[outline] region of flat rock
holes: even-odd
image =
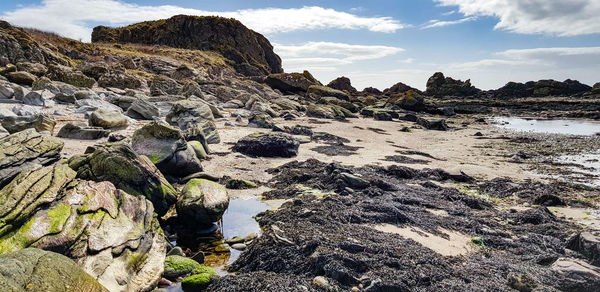
[[[299,142],[291,136],[283,133],[254,133],[239,140],[233,148],[233,151],[242,153],[250,156],[265,157],[292,157],[297,155],[299,146]]]
[[[68,123],[61,128],[57,135],[58,137],[65,138],[73,139],[90,140],[94,140],[106,137],[110,134],[110,132],[100,127],[92,127],[75,125],[71,123]]]

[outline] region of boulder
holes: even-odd
[[[96,82],[96,80],[92,78],[87,76],[80,71],[74,69],[70,67],[57,65],[53,65],[48,68],[48,71],[46,75],[49,79],[66,83],[77,87],[81,87],[92,88]]]
[[[28,72],[20,71],[16,71],[18,72],[11,72],[7,74],[6,75],[7,79],[12,82],[18,84],[31,86],[37,79],[38,78],[34,75]]]
[[[28,129],[8,136],[0,138],[0,187],[6,184],[22,171],[35,167],[48,165],[60,160],[60,153],[65,143],[60,139],[45,135],[40,134],[33,129]]]
[[[84,126],[75,125],[71,123],[68,123],[61,128],[57,135],[57,137],[72,139],[90,140],[94,140],[106,137],[110,134],[110,132],[100,127],[90,127],[83,125]]]
[[[20,62],[16,64],[16,66],[18,71],[24,71],[32,74],[39,77],[43,76],[48,70],[48,69],[45,65],[38,63],[24,62]]]
[[[156,75],[152,80],[150,86],[150,91],[151,95],[155,96],[166,95],[173,95],[178,94],[181,90],[182,86],[175,80],[163,75]]]
[[[443,73],[437,72],[428,79],[426,86],[426,90],[425,94],[432,96],[438,97],[451,96],[458,96],[463,97],[468,96],[472,96],[476,95],[482,91],[471,85],[470,80],[463,81],[454,79],[449,77],[445,77]]]
[[[82,179],[97,181],[108,181],[114,184],[117,188],[121,189],[130,194],[147,198],[153,203],[154,208],[159,216],[164,215],[175,202],[177,197],[177,193],[151,161],[146,156],[138,156],[130,146],[120,143],[98,145],[87,149],[86,154],[72,157],[69,161],[69,166],[77,171],[77,176]]]
[[[335,97],[342,100],[347,101],[351,100],[350,99],[348,95],[348,94],[342,91],[331,88],[324,86],[315,85],[311,85],[308,89],[307,92],[309,95],[317,97]]]
[[[430,130],[447,131],[448,127],[445,120],[441,119],[434,119],[436,120],[431,119],[427,119],[419,117],[418,117],[416,121],[416,123]]]
[[[64,255],[35,248],[28,248],[0,255],[0,285],[3,291],[10,292],[33,291],[71,291],[73,290],[91,292],[107,292],[109,291],[73,261]]]
[[[56,95],[67,96],[74,97],[77,91],[80,91],[81,89],[73,85],[58,81],[53,81],[46,77],[42,77],[37,80],[32,86],[32,90],[36,91],[41,90],[46,90]]]
[[[196,100],[183,100],[175,103],[166,117],[166,120],[170,125],[175,126],[184,131],[196,127],[201,128],[208,143],[215,144],[221,142],[214,121],[214,116],[209,105],[202,101]]]
[[[340,106],[336,105],[312,105],[312,104],[306,107],[306,115],[310,117],[318,118],[333,119],[338,119],[342,120],[346,118],[354,118],[357,116],[350,111]]]
[[[424,97],[418,93],[409,90],[403,93],[398,93],[390,94],[390,97],[385,101],[385,106],[391,107],[397,109],[402,109],[414,111],[419,112],[424,111],[427,107],[424,100]]]
[[[143,22],[120,28],[110,28],[102,26],[94,28],[92,35],[92,42],[129,43],[134,43],[150,45],[162,45],[179,48],[209,51],[215,51],[230,60],[237,72],[249,76],[265,75],[271,73],[282,73],[281,60],[273,51],[273,47],[265,37],[247,28],[240,22],[234,19],[209,16],[195,16],[177,15],[165,20]]]
[[[187,143],[194,151],[196,155],[196,157],[200,160],[204,160],[208,158],[208,153],[206,149],[202,143],[198,141],[191,141]]]
[[[1,121],[8,117],[16,117],[17,115],[12,111],[8,109],[4,108],[0,108],[0,124],[1,122]]]
[[[121,112],[99,109],[91,113],[89,119],[89,126],[96,126],[101,127],[105,129],[127,127],[128,123],[127,117],[120,113]]]
[[[263,113],[259,114],[253,114],[249,117],[249,121],[248,126],[253,127],[271,129],[275,127],[277,127],[276,126],[273,120],[270,115]]]
[[[600,268],[591,265],[579,259],[559,258],[551,265],[551,270],[555,272],[556,276],[554,280],[556,284],[561,291],[573,291],[577,292],[594,291],[600,286]]]
[[[202,166],[193,149],[185,140],[180,130],[157,122],[153,122],[135,131],[132,138],[132,146],[135,152],[139,155],[144,155],[150,159],[158,168],[163,174],[178,177],[184,177],[190,174],[202,171]]]
[[[11,99],[14,97],[15,93],[15,91],[12,84],[4,83],[5,84],[0,84],[0,99]]]
[[[29,247],[39,248],[58,252],[75,260],[82,268],[110,291],[135,291],[148,290],[160,279],[166,250],[163,233],[155,216],[152,204],[143,197],[130,195],[116,188],[109,182],[95,182],[74,180],[76,173],[65,164],[58,163],[54,165],[22,172],[9,184],[0,191],[0,253],[12,252]]]
[[[592,94],[600,94],[600,82],[596,83],[595,83],[591,91]]]
[[[298,102],[285,97],[281,97],[270,101],[272,103],[280,107],[281,109],[286,110],[295,110],[300,111],[306,109]]]
[[[204,179],[191,179],[185,186],[182,191],[180,200],[176,203],[177,214],[179,222],[190,227],[199,226],[210,226],[221,218],[223,214],[229,206],[229,197],[226,189],[223,185]]]
[[[291,92],[292,93],[302,93],[306,92],[311,85],[321,85],[308,71],[304,71],[304,73],[288,73],[270,74],[265,80],[266,84],[268,84],[271,88],[279,90],[285,93]]]
[[[98,87],[112,87],[122,89],[139,89],[142,85],[142,81],[140,77],[126,73],[113,72],[102,75],[98,80]]]
[[[400,94],[405,93],[409,91],[420,94],[422,93],[421,91],[417,89],[407,85],[401,82],[398,82],[389,88],[384,90],[383,93],[379,93],[379,94],[388,95]]]
[[[106,101],[98,99],[77,99],[75,105],[79,108],[75,111],[79,113],[83,113],[92,112],[98,110],[121,113],[122,109],[118,106]]]
[[[17,105],[12,108],[12,112],[19,116],[29,116],[36,115],[44,113],[36,107],[28,105]]]
[[[292,157],[297,155],[299,146],[299,142],[290,135],[282,133],[255,133],[244,137],[237,142],[233,148],[233,151],[242,153],[249,156],[258,157]]]
[[[157,117],[160,115],[158,107],[147,101],[140,99],[136,99],[127,110],[125,114],[130,117],[135,119],[146,120],[151,120],[155,117]]]
[[[198,262],[192,259],[179,255],[170,255],[165,258],[164,266],[164,270],[163,277],[174,281],[179,277],[180,277],[192,274],[193,270],[202,266]]]
[[[600,266],[600,231],[586,231],[578,234],[569,241],[568,247],[573,250],[578,251],[589,259],[592,265]]]
[[[349,93],[357,93],[357,90],[351,84],[351,82],[349,78],[345,77],[342,76],[342,77],[335,78],[337,79],[331,81],[327,86],[327,87],[338,90],[343,91],[345,91]]]
[[[55,96],[50,91],[46,90],[39,90],[37,91],[32,91],[26,94],[22,99],[23,103],[27,105],[41,106],[45,106],[48,100],[52,99]]]
[[[178,94],[187,97],[195,96],[199,98],[203,98],[204,96],[202,90],[202,89],[198,83],[192,80],[186,80],[184,84],[179,91]]]
[[[14,133],[22,131],[28,129],[34,129],[40,132],[47,131],[52,133],[57,122],[52,118],[45,114],[37,114],[30,116],[23,116],[9,117],[5,118],[2,122],[2,127],[6,129],[10,133]]]

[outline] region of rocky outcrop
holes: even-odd
[[[185,186],[182,192],[181,198],[176,205],[178,218],[182,224],[192,227],[197,226],[209,226],[220,219],[229,205],[229,198],[226,190],[224,186],[214,182],[203,179],[191,179]]]
[[[216,128],[216,124],[214,122],[214,116],[210,107],[206,102],[199,100],[183,100],[175,103],[166,117],[166,120],[170,125],[175,126],[184,131],[196,128],[200,128],[207,142],[211,144],[215,144],[220,142],[220,138]],[[188,141],[195,140],[193,139],[188,139]]]
[[[291,136],[283,133],[255,133],[244,137],[237,142],[233,148],[233,151],[248,155],[254,157],[292,157],[297,155],[299,146],[299,142]]]
[[[152,202],[157,213],[161,216],[167,212],[170,206],[174,204],[176,200],[177,194],[174,188],[169,184],[165,178],[151,161],[146,156],[139,156],[128,146],[124,144],[116,143],[107,145],[98,145],[87,149],[86,154],[72,157],[69,161],[69,166],[77,171],[77,176],[82,179],[97,181],[108,181],[114,184],[118,188],[132,195],[142,196],[148,199]]]
[[[417,89],[407,85],[401,82],[399,82],[388,88],[383,91],[384,96],[385,95],[390,95],[406,93],[406,92],[411,91],[414,93],[422,94],[422,92],[421,91]]]
[[[202,167],[194,149],[185,140],[180,130],[160,123],[153,122],[135,131],[132,140],[132,146],[135,152],[140,155],[144,155],[151,160],[163,174],[178,177],[184,177],[188,175],[202,171]]]
[[[10,63],[29,62],[46,64],[49,63],[63,64],[67,63],[64,59],[59,57],[50,50],[37,44],[23,29],[11,26],[8,22],[0,21],[0,56],[6,57]]]
[[[38,291],[71,291],[73,290],[91,292],[109,292],[99,282],[83,270],[72,260],[65,256],[55,253],[34,248],[27,248],[22,250],[10,253],[0,255],[0,286],[2,290],[7,292]]]
[[[449,77],[445,77],[443,73],[438,72],[431,76],[428,80],[426,85],[427,89],[425,93],[426,95],[438,97],[453,96],[465,97],[468,96],[474,96],[482,91],[471,85],[470,80],[463,81],[454,79]]]
[[[96,80],[85,75],[80,71],[75,70],[70,67],[57,65],[49,66],[48,73],[45,75],[52,80],[63,82],[74,86],[81,87],[92,88],[96,81]]]
[[[286,73],[272,74],[268,76],[265,80],[266,84],[270,86],[271,88],[276,89],[284,93],[302,93],[306,92],[311,85],[321,85],[307,70],[302,73]]]
[[[563,82],[552,80],[548,80],[530,81],[525,83],[509,82],[504,86],[498,89],[487,91],[488,95],[495,98],[506,99],[513,98],[534,97],[557,96],[567,96],[580,95],[589,91],[593,88],[574,80],[567,79]]]
[[[351,84],[351,82],[349,78],[345,77],[342,76],[342,77],[335,78],[337,79],[331,81],[327,86],[327,87],[339,90],[348,92],[349,93],[357,93],[357,90]]]
[[[2,122],[2,127],[6,129],[10,133],[14,133],[22,131],[31,128],[36,130],[39,132],[47,131],[52,133],[57,122],[52,118],[45,114],[37,114],[30,116],[25,116],[9,117],[5,118]]]
[[[23,172],[0,191],[0,253],[12,252],[29,247],[34,247],[61,253],[75,260],[83,269],[111,291],[137,291],[148,290],[160,279],[166,250],[162,231],[154,214],[152,203],[140,196],[133,196],[117,189],[109,182],[94,182],[74,180],[76,173],[68,165],[59,163],[54,165]]]
[[[152,45],[162,45],[179,48],[215,51],[232,61],[233,65],[237,72],[248,76],[263,75],[283,72],[280,59],[273,51],[272,46],[265,37],[247,28],[237,20],[218,17],[204,17],[179,15],[165,20],[152,21],[144,22],[120,28],[110,28],[102,26],[94,28],[92,35],[92,42],[134,43]]]
[[[307,92],[310,96],[319,97],[334,97],[340,99],[340,100],[349,101],[350,99],[349,95],[343,91],[327,87],[325,86],[313,85],[308,88]]]
[[[29,129],[1,138],[0,139],[0,187],[5,185],[22,171],[42,166],[48,165],[57,161],[60,157],[60,153],[65,143],[60,139],[38,133],[33,129]]]

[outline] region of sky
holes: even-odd
[[[266,36],[283,62],[285,72],[308,70],[318,79],[325,84],[339,76],[348,76],[357,89],[372,86],[383,90],[399,81],[423,90],[430,75],[439,71],[452,78],[471,79],[472,84],[481,89],[499,88],[509,81],[521,82],[544,79],[564,80],[571,77],[591,86],[600,80],[600,0],[337,0],[306,1],[278,0],[236,0],[230,1],[180,0],[174,1],[136,0],[1,0],[0,5],[0,18],[16,25],[54,32],[67,37],[90,42],[92,28],[98,25],[121,26],[147,20],[163,19],[178,14],[201,15],[214,15],[236,18],[248,27]]]

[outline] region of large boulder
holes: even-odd
[[[130,117],[135,119],[146,120],[151,120],[155,117],[158,117],[160,113],[158,107],[151,103],[145,100],[141,99],[136,99],[127,110],[125,114]]]
[[[56,96],[51,92],[48,90],[37,90],[35,91],[31,91],[24,95],[21,99],[22,100],[24,104],[29,105],[39,106],[43,106],[47,105],[48,101]]]
[[[154,163],[163,174],[178,177],[184,177],[188,175],[202,171],[202,166],[193,148],[187,143],[180,130],[157,122],[153,122],[135,131],[132,138],[132,147],[137,154],[146,156]]]
[[[151,95],[155,96],[166,95],[174,95],[178,94],[181,90],[182,86],[175,80],[163,75],[156,75],[152,80],[150,86],[150,91]]]
[[[327,87],[325,86],[313,85],[308,88],[307,93],[312,96],[319,97],[334,97],[345,101],[349,101],[350,100],[349,96],[346,92]]]
[[[108,292],[108,290],[99,283],[72,260],[63,255],[56,253],[34,248],[28,248],[13,252],[0,255],[0,287],[2,287],[2,291],[10,292],[35,291],[60,291],[65,292],[75,290],[89,292]]]
[[[18,84],[31,86],[37,79],[38,78],[34,75],[28,72],[22,71],[19,71],[15,72],[11,72],[6,75],[7,79],[12,82]]]
[[[94,28],[92,35],[92,42],[129,43],[137,43],[151,45],[164,45],[179,48],[209,51],[216,51],[226,58],[232,61],[234,68],[240,73],[248,76],[265,75],[271,73],[282,73],[281,60],[273,51],[273,47],[265,37],[247,28],[240,22],[236,20],[218,17],[204,16],[192,16],[178,15],[165,20],[143,22],[120,28],[110,28],[102,26]]]
[[[423,93],[419,90],[403,83],[402,82],[398,82],[389,88],[385,89],[382,94],[386,95],[390,95],[406,93],[406,92],[411,91],[414,93],[422,94],[420,93]]]
[[[96,81],[96,80],[92,78],[87,76],[80,71],[75,70],[71,67],[56,65],[51,65],[48,69],[46,76],[52,80],[63,82],[74,86],[81,87],[92,88]]]
[[[340,106],[336,105],[314,105],[312,104],[306,107],[306,115],[310,117],[318,118],[333,119],[337,119],[342,120],[346,118],[354,118],[357,116],[349,110]]]
[[[71,123],[67,123],[69,124],[64,125],[57,134],[57,137],[72,139],[90,140],[94,140],[106,137],[110,134],[110,132],[100,127],[90,127],[83,125],[76,125]]]
[[[39,63],[25,62],[20,62],[16,64],[16,66],[18,71],[24,71],[32,74],[39,77],[43,76],[48,70],[48,68],[44,65]]]
[[[98,145],[87,149],[86,154],[72,157],[69,161],[69,166],[77,171],[78,178],[97,181],[108,181],[113,183],[117,188],[121,189],[130,194],[144,197],[152,202],[156,211],[160,216],[164,215],[175,202],[177,197],[177,193],[174,189],[151,161],[146,156],[139,156],[127,145],[121,143]]]
[[[214,116],[210,106],[205,102],[198,100],[183,100],[175,103],[166,117],[166,120],[170,125],[175,126],[182,130],[187,130],[195,127],[199,127],[201,128],[208,143],[215,144],[220,142],[220,138],[216,128],[216,124],[214,122]]]
[[[531,97],[560,96],[567,96],[584,94],[593,88],[574,80],[568,79],[562,82],[553,80],[548,80],[530,81],[525,83],[509,82],[502,87],[495,90],[490,90],[488,93],[491,97],[503,99]]]
[[[98,109],[90,114],[89,121],[89,126],[94,126],[101,127],[106,129],[126,127],[128,125],[128,121],[126,116],[119,112],[101,109]]]
[[[579,259],[559,258],[552,264],[551,269],[555,274],[556,276],[554,280],[557,286],[563,291],[572,291],[577,292],[596,291],[599,286],[600,288],[600,268],[591,265]]]
[[[17,175],[21,172],[35,167],[48,165],[57,161],[60,159],[60,153],[64,145],[63,140],[53,137],[40,134],[33,129],[28,129],[11,135],[0,138],[0,187],[5,185]]]
[[[224,186],[208,180],[202,179],[191,179],[185,186],[181,194],[181,198],[176,205],[178,219],[182,224],[193,227],[196,226],[209,226],[220,219],[228,207],[229,203],[229,197]]]
[[[6,129],[10,133],[14,133],[22,131],[26,129],[34,129],[40,132],[47,131],[52,133],[57,122],[52,118],[45,114],[37,114],[30,116],[23,116],[9,117],[5,118],[2,122],[2,127]]]
[[[265,80],[266,84],[268,84],[271,88],[279,90],[284,93],[290,92],[293,93],[301,93],[306,92],[311,85],[321,85],[307,70],[302,73],[288,73],[270,74]]]
[[[327,86],[327,87],[339,90],[348,92],[349,93],[357,93],[357,90],[351,84],[351,82],[349,78],[342,76],[342,77],[335,78],[337,79],[331,81]]]
[[[282,133],[255,133],[244,137],[237,142],[233,148],[233,151],[255,157],[292,157],[297,155],[299,146],[299,142],[290,135]]]
[[[112,87],[122,89],[136,89],[140,88],[143,84],[141,78],[131,74],[118,72],[112,72],[102,75],[98,80],[98,87]]]
[[[443,73],[437,72],[428,79],[426,86],[426,90],[425,94],[436,97],[455,96],[463,97],[468,96],[472,96],[476,95],[482,91],[471,85],[470,80],[463,81],[454,79],[449,77],[445,77]]]
[[[149,290],[161,277],[166,249],[163,233],[155,216],[152,204],[143,197],[130,195],[116,188],[109,182],[95,182],[74,180],[76,173],[65,164],[59,163],[54,165],[23,172],[0,191],[0,253],[12,252],[29,247],[34,247],[58,252],[75,260],[83,269],[111,291],[136,291]]]

